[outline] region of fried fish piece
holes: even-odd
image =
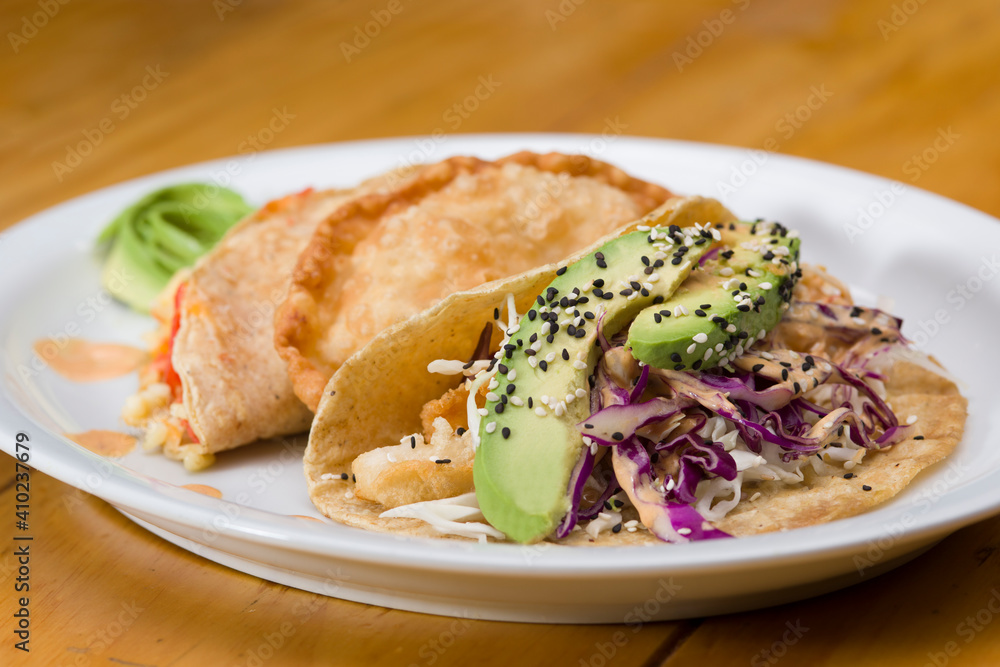
[[[523,152],[490,162],[468,157],[456,157],[422,168],[418,175],[391,192],[357,197],[320,224],[296,265],[288,295],[276,313],[274,345],[285,362],[296,394],[314,411],[330,376],[351,356],[383,329],[418,313],[452,293],[512,275],[560,259],[663,203],[671,194],[663,188],[629,176],[617,168],[587,157]]]

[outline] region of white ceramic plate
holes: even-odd
[[[795,600],[849,585],[910,559],[956,529],[1000,510],[1000,413],[994,328],[1000,300],[996,251],[1000,250],[1000,222],[961,204],[883,179],[811,161],[743,149],[648,139],[573,135],[491,135],[366,141],[262,153],[181,168],[119,184],[49,209],[0,235],[0,432],[3,451],[13,452],[16,431],[31,436],[31,464],[39,470],[104,499],[158,535],[204,557],[266,579],[341,598],[402,609],[475,618],[546,622],[637,622],[739,611]],[[306,187],[345,186],[392,167],[462,153],[491,158],[523,149],[589,153],[678,191],[719,197],[740,216],[773,218],[801,231],[805,261],[826,264],[834,274],[873,294],[891,297],[908,333],[964,381],[970,409],[965,438],[949,461],[925,472],[893,501],[863,516],[806,529],[728,541],[635,548],[578,549],[470,543],[395,537],[289,517],[318,514],[308,500],[300,463],[302,443],[257,444],[223,456],[209,471],[189,475],[176,463],[137,451],[114,463],[91,454],[57,434],[98,428],[121,429],[118,410],[137,382],[134,376],[95,384],[75,384],[33,364],[32,341],[71,329],[87,340],[138,343],[152,322],[108,301],[99,283],[99,260],[92,243],[101,227],[125,205],[153,188],[194,179],[233,186],[258,203]],[[224,492],[220,501],[178,487],[190,483],[207,484]]]

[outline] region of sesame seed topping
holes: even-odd
[[[487,433],[491,434],[496,431],[497,426],[496,422],[488,422],[485,427],[486,434]]]

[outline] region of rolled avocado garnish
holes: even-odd
[[[237,192],[210,184],[191,183],[167,187],[148,194],[121,212],[99,235],[98,244],[110,244],[102,275],[102,284],[111,294],[137,311],[148,312],[153,301],[177,270],[191,265],[217,243],[231,226],[253,210]]]
[[[631,233],[612,240],[593,253],[557,272],[557,278],[538,296],[534,307],[521,320],[516,333],[501,352],[500,361],[509,371],[495,376],[496,385],[487,396],[486,416],[482,417],[473,471],[476,495],[486,520],[513,540],[526,543],[540,540],[551,534],[568,510],[568,480],[585,444],[576,424],[590,415],[589,382],[600,349],[595,345],[599,323],[606,338],[614,335],[643,309],[662,302],[673,293],[716,242],[701,235],[700,230],[669,227]]]

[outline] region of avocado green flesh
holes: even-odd
[[[550,534],[569,509],[568,487],[570,476],[585,445],[576,425],[590,415],[590,377],[600,349],[596,342],[598,319],[605,337],[613,336],[641,310],[669,296],[684,281],[699,258],[713,246],[710,238],[688,247],[677,265],[671,263],[687,232],[689,238],[699,238],[695,230],[677,230],[674,241],[668,244],[667,229],[655,228],[650,232],[634,232],[610,241],[594,253],[566,268],[537,299],[534,308],[521,318],[518,330],[509,337],[513,350],[501,350],[495,386],[487,397],[487,415],[482,418],[473,470],[477,499],[486,519],[513,540],[524,543],[537,541]],[[557,331],[551,334],[547,319],[556,308]],[[526,350],[536,348],[533,357]]]
[[[799,239],[786,236],[788,231],[775,223],[733,223],[720,228],[723,247],[720,254],[708,260],[680,286],[669,299],[662,304],[646,309],[636,317],[630,328],[626,346],[635,358],[654,367],[678,370],[705,370],[724,363],[733,358],[777,324],[791,295],[797,273]]]
[[[102,274],[102,284],[115,297],[141,313],[148,311],[152,302],[177,270],[191,265],[217,243],[233,224],[253,210],[236,192],[209,184],[192,183],[171,186],[149,193],[120,213],[101,233],[98,239],[98,244],[111,244]]]

